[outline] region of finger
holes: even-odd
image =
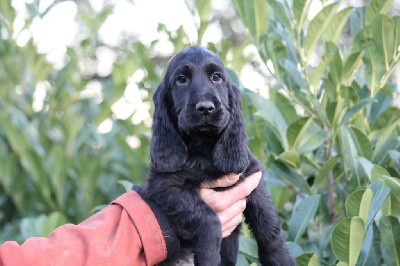
[[[222,212],[218,213],[217,214],[221,222],[222,228],[223,230],[225,225],[226,224],[230,222],[228,221],[231,221],[235,217],[239,215],[241,217],[242,212],[245,210],[246,206],[246,199],[242,199],[236,202],[231,206]]]
[[[227,187],[231,186],[237,182],[240,176],[232,173],[229,174],[225,175],[220,178],[216,179],[217,180],[207,181],[203,182],[200,186],[200,188],[210,189],[214,188]]]
[[[242,221],[242,216],[241,214],[236,216],[226,224],[225,228],[222,229],[222,236],[223,238],[229,236],[236,228]]]
[[[246,197],[257,187],[262,175],[260,171],[245,178],[243,182],[234,187],[224,191],[217,192],[211,193],[203,192],[205,197],[201,193],[203,199],[215,212],[219,212],[223,211],[228,208],[232,205],[239,200],[243,199]]]

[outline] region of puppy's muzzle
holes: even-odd
[[[206,116],[212,113],[215,109],[215,104],[210,101],[202,101],[196,104],[196,110],[201,114],[205,116]]]

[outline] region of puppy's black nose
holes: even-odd
[[[205,115],[210,114],[215,108],[214,104],[212,102],[208,101],[203,101],[196,104],[196,110],[201,113]]]

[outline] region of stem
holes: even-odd
[[[385,74],[382,78],[379,85],[379,89],[383,88],[389,78],[394,70],[400,58],[400,51],[394,58],[389,68]]]
[[[334,223],[336,222],[337,216],[335,208],[335,203],[334,184],[334,180],[332,171],[331,169],[326,176],[327,186],[327,195],[328,199],[327,206],[329,211],[331,222]],[[324,155],[325,163],[330,157],[331,144],[331,140],[327,136],[324,142]],[[325,124],[323,127],[326,128]]]

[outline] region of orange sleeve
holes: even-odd
[[[154,265],[166,259],[167,255],[166,243],[157,220],[147,204],[135,191],[129,191],[118,198],[105,208],[78,225],[69,224],[61,226],[55,230],[47,237],[31,237],[21,245],[12,240],[0,245],[0,266],[19,265],[27,265],[31,266],[40,265],[137,265]]]

